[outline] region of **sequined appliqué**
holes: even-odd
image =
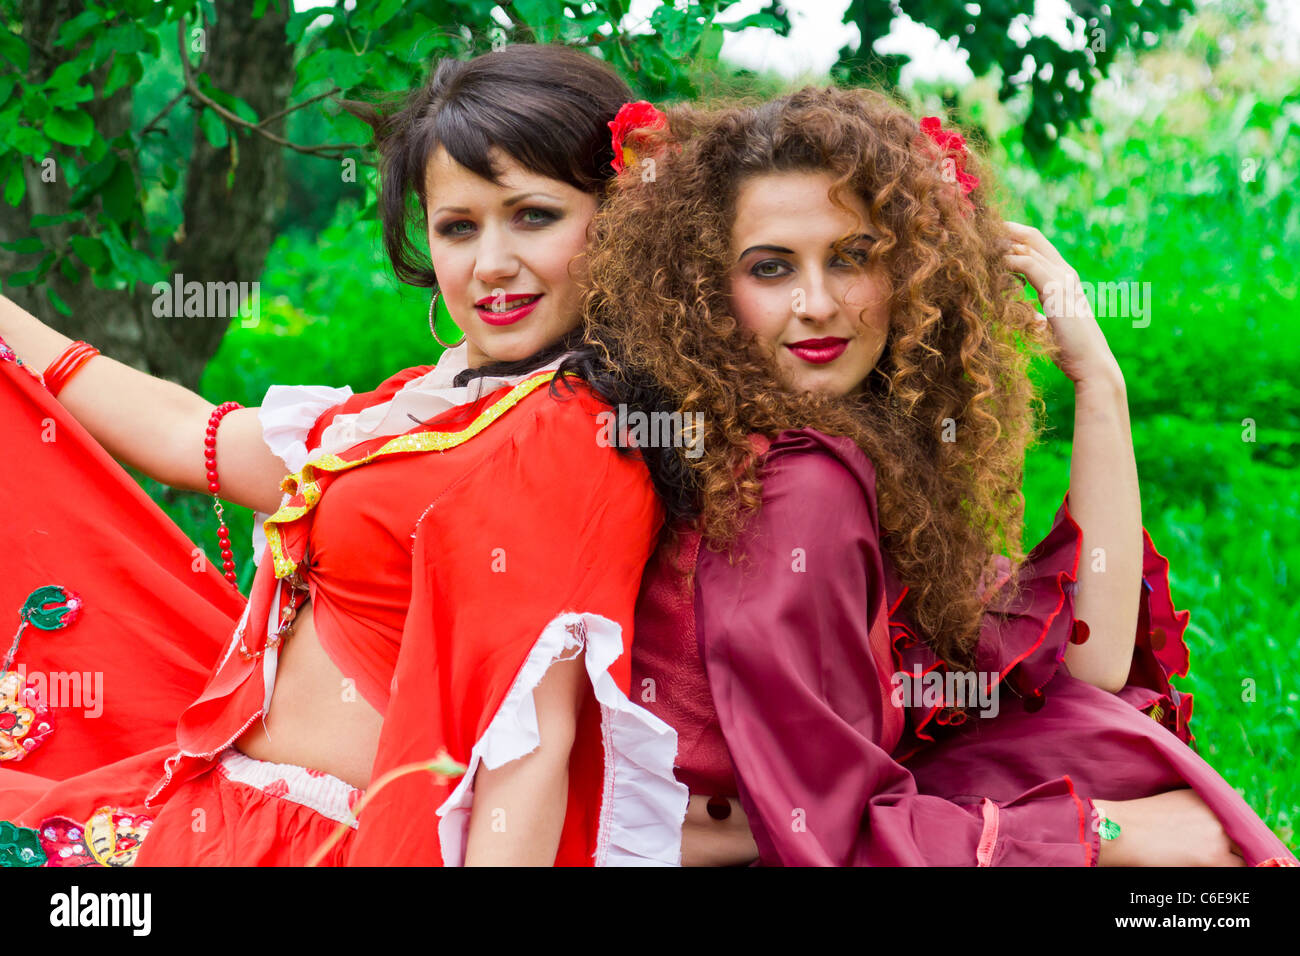
[[[37,689],[17,672],[9,672],[0,679],[0,761],[19,761],[41,744],[53,732],[53,723],[49,710]]]
[[[111,806],[100,808],[83,824],[64,816],[51,817],[41,823],[39,834],[42,848],[47,858],[46,866],[104,866],[121,867],[133,865],[141,845],[153,824],[152,818],[142,814],[132,814]]]

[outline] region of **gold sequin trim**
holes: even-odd
[[[347,460],[333,454],[323,456],[316,461],[306,463],[299,472],[285,477],[280,488],[294,496],[301,494],[304,503],[300,505],[286,504],[264,522],[264,532],[272,554],[277,579],[286,577],[297,569],[297,563],[290,558],[277,525],[290,523],[307,514],[321,498],[321,485],[313,478],[318,471],[336,473],[364,465],[386,455],[411,452],[444,451],[464,443],[480,433],[532,392],[553,379],[555,371],[548,371],[520,383],[478,416],[463,430],[452,432],[428,431],[397,436],[374,451],[357,460]]]

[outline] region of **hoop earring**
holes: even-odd
[[[445,349],[455,348],[464,342],[465,338],[464,333],[462,333],[462,339],[454,343],[449,344],[441,340],[436,330],[435,321],[435,310],[438,299],[440,295],[440,290],[436,290],[431,302],[429,313],[429,324],[430,330],[435,340]]]

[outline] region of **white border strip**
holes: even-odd
[[[682,828],[688,803],[688,789],[676,780],[673,770],[677,748],[677,732],[665,722],[628,699],[607,670],[624,652],[621,626],[601,615],[567,612],[553,619],[543,630],[487,730],[472,748],[468,769],[451,795],[437,811],[444,866],[463,866],[473,797],[473,779],[481,761],[491,770],[535,750],[541,742],[533,693],[552,662],[577,656],[564,652],[585,646],[585,665],[602,714],[601,731],[605,749],[605,776],[595,859],[595,866],[680,865]]]

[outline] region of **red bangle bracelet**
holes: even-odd
[[[41,378],[50,392],[55,398],[73,375],[93,357],[100,354],[99,350],[83,341],[76,341],[70,345],[52,361]]]
[[[44,372],[43,379],[49,382],[54,382],[56,386],[61,388],[69,376],[70,372],[80,359],[95,354],[96,350],[83,341],[75,341],[65,348],[49,365]]]

